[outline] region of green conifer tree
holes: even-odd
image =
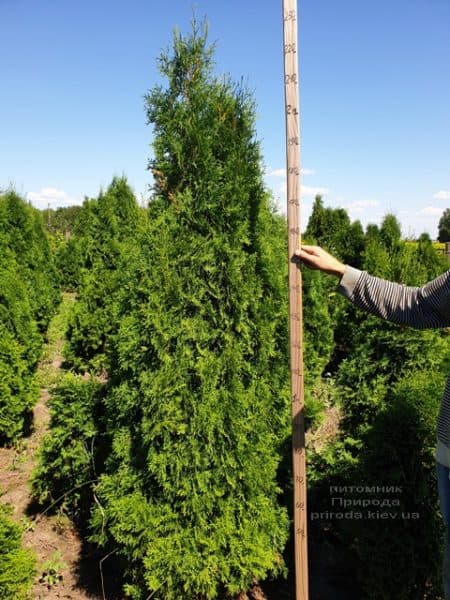
[[[33,578],[36,573],[36,558],[30,550],[22,548],[22,528],[14,522],[11,517],[11,507],[0,502],[0,598],[3,600],[28,600],[33,581]]]
[[[18,267],[17,275],[27,286],[31,306],[40,331],[44,332],[60,298],[58,277],[51,254],[50,246],[45,232],[41,212],[27,204],[16,192],[11,191],[0,197],[0,237],[3,245],[13,253]]]
[[[213,48],[207,45],[206,27],[194,23],[192,34],[185,37],[175,32],[173,50],[160,56],[160,68],[168,87],[155,87],[146,98],[148,120],[154,127],[154,157],[150,163],[155,179],[154,196],[149,208],[151,223],[139,240],[140,254],[130,258],[121,294],[120,328],[113,345],[110,389],[106,399],[108,425],[112,440],[112,452],[96,492],[100,507],[91,519],[96,542],[111,543],[124,562],[127,582],[126,592],[134,598],[147,598],[149,591],[166,600],[210,599],[247,589],[253,581],[283,571],[281,554],[288,535],[287,511],[279,506],[276,477],[281,442],[289,433],[289,379],[287,354],[286,255],[279,222],[271,211],[263,183],[259,145],[255,138],[253,101],[243,86],[213,76]]]
[[[315,199],[311,215],[309,219],[305,233],[306,238],[324,247],[344,261],[356,267],[360,267],[361,263],[361,257],[364,246],[364,234],[360,222],[356,221],[352,223],[345,209],[339,208],[324,207],[322,198],[319,194]]]
[[[450,241],[450,209],[446,208],[443,212],[438,224],[438,238],[439,242],[446,242]]]
[[[401,229],[400,224],[397,218],[392,214],[387,214],[383,219],[380,229],[380,237],[384,245],[389,252],[394,252],[399,249],[401,238]]]
[[[97,200],[86,200],[74,226],[74,237],[70,240],[73,254],[67,254],[66,259],[73,259],[76,252],[80,263],[78,271],[79,285],[77,302],[74,306],[70,317],[66,335],[67,341],[64,352],[66,362],[77,369],[84,371],[89,368],[100,371],[108,367],[106,352],[109,338],[115,330],[117,323],[113,314],[114,308],[114,300],[120,287],[120,273],[118,266],[122,255],[133,242],[133,238],[137,231],[140,218],[139,208],[134,195],[126,179],[122,177],[113,179],[106,192],[101,192]],[[127,270],[126,259],[121,268]],[[78,270],[73,266],[73,272]]]
[[[419,285],[423,284],[426,281],[430,280],[439,275],[449,268],[447,256],[438,254],[432,243],[430,236],[426,233],[422,233],[418,240],[417,251],[417,256],[418,262],[421,268],[418,269],[420,278]]]
[[[45,330],[59,297],[57,276],[39,211],[30,206],[14,192],[9,192],[0,196],[0,442],[11,442],[18,438],[23,431],[37,396],[37,388],[34,376],[42,345],[42,334]]]

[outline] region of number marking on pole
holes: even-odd
[[[283,0],[283,37],[286,137],[287,203],[289,270],[289,302],[290,348],[291,398],[292,426],[292,451],[294,486],[294,499],[293,508],[294,512],[295,552],[295,586],[296,600],[309,600],[308,584],[306,482],[304,411],[302,321],[302,287],[301,272],[297,264],[292,261],[295,251],[300,245],[300,145],[299,100],[298,86],[299,82],[297,28],[297,0]]]

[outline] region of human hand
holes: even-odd
[[[320,247],[316,246],[302,245],[301,248],[296,250],[294,255],[310,268],[314,269],[318,269],[329,274],[339,277],[343,276],[346,266],[334,257]]]

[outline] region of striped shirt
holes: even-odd
[[[347,265],[345,271],[336,290],[346,297],[358,307],[391,322],[419,329],[450,327],[450,269],[422,287],[411,287],[381,279]],[[450,467],[450,375],[441,401],[437,425],[437,439],[436,460]]]

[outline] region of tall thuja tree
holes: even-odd
[[[346,323],[353,315],[353,307],[336,296],[334,280],[319,273],[310,274],[305,270],[304,279],[305,319],[305,363],[307,368],[313,358],[313,371],[320,375],[325,367],[333,373],[345,353],[352,335]],[[352,222],[345,209],[326,207],[320,195],[315,198],[312,212],[305,231],[305,238],[308,242],[320,245],[338,257],[344,262],[358,268],[362,265],[364,250],[364,234],[360,221]]]
[[[441,242],[446,242],[450,241],[450,209],[446,208],[443,213],[439,221],[438,228],[438,240]]]
[[[35,367],[40,355],[42,341],[29,299],[28,289],[25,283],[17,276],[19,268],[14,255],[3,243],[0,234],[0,443],[6,441],[11,442],[18,438],[23,430],[27,415],[31,410],[36,400],[37,394],[37,389],[34,378]]]
[[[394,253],[400,249],[401,245],[401,227],[399,222],[395,215],[391,214],[387,214],[383,219],[380,229],[380,237],[382,242],[386,248],[390,253]]]
[[[145,599],[150,593],[166,600],[217,598],[223,592],[235,593],[250,587],[253,581],[283,570],[281,554],[287,538],[288,522],[286,511],[278,505],[276,476],[280,445],[288,430],[289,392],[286,302],[286,257],[280,224],[272,214],[263,184],[259,145],[255,138],[253,100],[242,86],[213,76],[213,48],[207,45],[206,27],[194,24],[191,35],[174,34],[173,50],[162,55],[159,68],[168,81],[166,87],[155,87],[146,98],[148,120],[154,127],[154,157],[150,164],[155,178],[154,196],[149,208],[150,225],[140,239],[140,253],[129,262],[129,281],[122,284],[121,325],[115,340],[109,393],[106,399],[108,427],[112,437],[112,452],[96,492],[101,506],[92,516],[93,540],[110,545],[123,560],[129,596]]]
[[[82,210],[82,206],[76,205],[77,206],[61,207],[54,209],[41,210],[44,224],[48,234],[55,265],[59,275],[61,288],[72,292],[76,290],[80,281],[81,259],[81,252],[82,248],[77,242],[77,237],[73,237],[74,226]]]
[[[324,247],[344,261],[356,267],[361,267],[361,258],[364,247],[364,233],[360,222],[356,221],[352,223],[348,214],[344,208],[337,208],[325,207],[322,198],[319,194],[315,199],[312,212],[305,231],[306,238]]]
[[[0,197],[0,233],[3,237],[4,243],[13,254],[18,266],[17,277],[27,285],[31,306],[40,331],[44,332],[60,298],[59,287],[59,281],[44,226],[41,213],[26,202],[14,192],[11,191]]]
[[[43,334],[59,297],[58,283],[50,252],[47,238],[43,228],[39,212],[30,206],[14,192],[9,192],[0,197],[0,441],[13,441],[20,436],[37,396],[37,390],[34,378],[35,368],[40,355]]]
[[[67,332],[67,342],[64,353],[67,363],[81,370],[91,369],[98,370],[107,369],[109,365],[106,357],[109,338],[115,330],[117,322],[114,315],[114,301],[117,294],[119,273],[117,267],[121,256],[133,242],[140,219],[139,208],[133,193],[125,178],[114,178],[106,192],[101,192],[97,200],[86,200],[74,226],[73,251],[77,250],[78,257],[81,262],[79,279],[78,298],[70,317]]]
[[[73,224],[73,237],[81,248],[81,270],[91,270],[98,264],[108,264],[109,259],[113,260],[117,253],[117,243],[133,238],[139,219],[139,208],[134,194],[125,176],[113,178],[111,183],[105,191],[100,191],[99,196],[94,199],[86,198]]]

